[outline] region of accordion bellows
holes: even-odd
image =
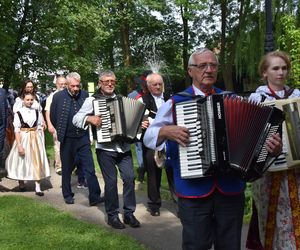
[[[118,141],[126,142],[131,143],[135,141],[145,110],[145,104],[137,100],[122,96],[117,96],[114,98],[106,98],[96,99],[93,101],[94,115],[101,115],[102,119],[102,126],[96,128],[96,138],[98,143],[104,143]]]
[[[252,181],[260,177],[274,158],[270,156],[265,146],[266,139],[280,130],[281,125],[284,120],[284,116],[283,112],[276,108],[250,102],[239,97],[233,97],[222,95],[214,95],[204,98],[199,98],[189,101],[176,104],[176,113],[177,125],[187,127],[190,132],[190,144],[186,147],[179,146],[180,170],[182,178],[195,178],[221,174],[233,174],[239,176],[247,181]]]

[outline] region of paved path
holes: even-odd
[[[146,211],[147,199],[145,196],[145,185],[136,184],[137,198],[137,206],[135,214],[141,224],[141,228],[131,228],[127,225],[125,230],[116,230],[115,231],[129,235],[146,246],[148,249],[159,250],[177,250],[181,249],[181,227],[179,219],[176,216],[176,207],[172,201],[163,201],[161,211],[161,216],[157,217],[153,217]],[[87,199],[88,191],[85,189],[78,189],[76,186],[76,179],[74,176],[72,179],[73,192],[75,193],[75,204],[71,205],[65,204],[62,197],[60,185],[61,181],[61,177],[52,170],[52,177],[48,180],[43,180],[42,184],[42,188],[45,192],[45,196],[39,197],[34,194],[34,182],[27,183],[27,192],[22,193],[18,192],[18,182],[4,178],[0,184],[0,195],[15,194],[27,196],[48,203],[58,209],[68,212],[79,219],[102,226],[110,230],[114,230],[106,224],[106,218],[103,203],[97,207],[90,207]],[[121,182],[119,182],[119,194],[121,209],[123,202],[121,193],[122,191]],[[243,247],[245,244],[245,234],[247,231],[247,224],[243,228]],[[100,185],[103,191],[104,190],[103,181],[100,177],[99,179]]]

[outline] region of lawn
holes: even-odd
[[[41,249],[116,249],[146,249],[145,247],[133,239],[127,236],[104,229],[96,225],[77,220],[67,213],[59,211],[44,203],[42,203],[30,198],[12,195],[10,196],[0,196],[0,226],[1,230],[0,237],[0,250]]]

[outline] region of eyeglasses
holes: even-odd
[[[209,66],[211,69],[211,70],[215,71],[217,69],[218,65],[217,63],[202,63],[200,64],[191,64],[188,66],[192,66],[198,68],[200,70],[207,70]]]
[[[101,83],[106,84],[104,85],[112,84],[112,85],[116,83],[116,80],[104,80],[106,81],[101,80]]]

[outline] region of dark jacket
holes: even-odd
[[[50,117],[51,121],[57,132],[58,140],[62,143],[67,136],[72,137],[80,137],[87,134],[88,130],[86,131],[82,129],[75,127],[72,122],[72,117],[76,114],[83,104],[85,100],[88,96],[87,92],[81,89],[79,93],[76,97],[72,97],[69,93],[67,89],[64,90],[57,92],[53,97],[50,110]]]
[[[5,136],[7,119],[7,105],[6,92],[4,89],[0,88],[0,160],[2,160],[2,153],[4,145]]]

